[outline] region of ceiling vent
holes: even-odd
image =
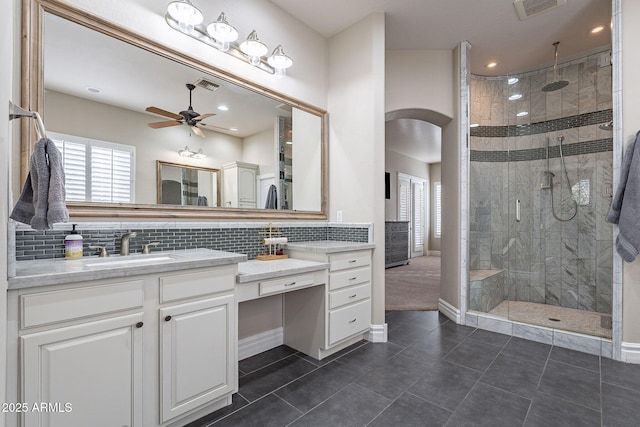
[[[520,20],[524,20],[559,6],[565,5],[567,0],[514,0],[513,4]]]
[[[194,83],[195,86],[203,88],[208,90],[213,91],[217,90],[220,86],[220,85],[213,82],[204,78],[200,79]]]

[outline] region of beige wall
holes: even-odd
[[[434,216],[435,212],[434,209],[435,203],[434,182],[441,182],[441,163],[436,163],[432,164],[429,164],[430,197],[430,213],[429,234],[428,251],[441,251],[441,238],[436,238],[434,231]],[[442,212],[442,217],[444,217],[444,212]]]
[[[385,171],[390,173],[390,199],[385,199],[385,221],[393,221],[397,220],[397,208],[398,172],[428,180],[429,178],[429,168],[428,164],[390,150],[386,150],[385,167]]]
[[[622,114],[623,118],[622,127],[622,137],[625,147],[634,140],[636,132],[640,129],[640,115],[636,112],[640,111],[640,79],[638,79],[638,70],[640,70],[640,50],[637,45],[640,38],[640,29],[637,22],[640,17],[640,3],[636,0],[622,0],[622,35],[621,39],[622,57]],[[640,257],[631,263],[624,263],[623,268],[623,332],[622,341],[626,343],[640,343]]]
[[[342,211],[344,222],[372,222],[376,247],[373,252],[372,279],[372,299],[373,309],[372,322],[379,325],[384,323],[384,126],[385,43],[384,36],[384,14],[374,13],[330,39],[329,80],[328,102],[330,118],[329,183],[329,197],[330,219],[336,221],[336,211]]]
[[[321,118],[293,107],[292,125],[293,129],[292,161],[293,197],[293,210],[321,211],[321,198],[317,196],[321,194],[322,182],[321,172],[322,146],[321,142],[322,134]]]

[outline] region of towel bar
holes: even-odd
[[[33,112],[24,109],[14,104],[10,100],[10,110],[14,112],[9,114],[9,120],[28,117],[34,119],[36,124],[36,131],[40,138],[46,138],[46,131],[41,117],[38,112]]]

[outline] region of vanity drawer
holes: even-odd
[[[330,290],[336,290],[348,286],[350,286],[368,282],[370,282],[371,278],[371,270],[369,267],[363,268],[355,269],[337,273],[331,273],[329,283],[330,281]]]
[[[303,287],[309,286],[315,283],[313,274],[305,274],[301,275],[293,275],[272,280],[260,281],[259,286],[259,295],[262,296],[287,292]]]
[[[20,297],[20,328],[22,329],[106,314],[142,307],[144,302],[143,280],[133,280],[135,281],[121,282],[87,287],[22,295]]]
[[[329,256],[330,267],[330,271],[336,271],[359,267],[368,266],[371,262],[371,253],[368,251],[357,251],[332,255]]]
[[[370,327],[371,313],[371,304],[369,298],[367,300],[348,306],[334,310],[329,312],[329,345],[332,345],[340,341],[358,333],[362,333]]]
[[[329,293],[329,309],[334,309],[349,304],[369,298],[371,294],[371,287],[369,283]]]
[[[233,291],[235,283],[236,267],[223,267],[204,271],[199,271],[191,273],[184,273],[162,276],[159,278],[160,290],[160,303],[164,303],[168,302],[218,293],[228,291]]]

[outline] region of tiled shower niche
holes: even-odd
[[[494,77],[473,76],[471,80],[471,123],[480,125],[471,128],[470,153],[470,252],[469,265],[471,270],[504,270],[507,300],[539,303],[610,314],[612,310],[612,225],[605,221],[612,199],[612,131],[599,128],[612,119],[611,66],[602,60],[603,52],[559,66],[559,78],[571,82],[565,89],[554,92],[542,92],[542,87],[553,80],[553,69],[547,69],[516,76]],[[541,188],[547,181],[547,138],[549,146],[549,169],[554,175],[553,203],[559,218],[568,219],[574,212],[572,194],[579,202],[576,216],[568,221],[557,221],[551,211],[551,190]],[[560,158],[559,136],[563,137],[563,153],[571,189],[567,185]],[[520,219],[516,220],[516,201],[520,202]],[[518,77],[518,82],[510,84],[510,77]],[[518,99],[508,100],[512,95],[522,95]]]

